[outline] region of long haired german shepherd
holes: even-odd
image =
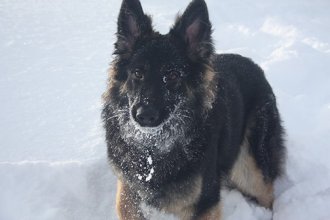
[[[108,87],[104,95],[104,107],[102,115],[104,122],[109,160],[118,178],[117,207],[119,218],[125,220],[146,219],[145,208],[150,207],[163,212],[172,214],[182,219],[221,219],[221,201],[220,190],[222,186],[227,185],[238,188],[243,194],[253,198],[261,205],[268,208],[272,208],[274,180],[282,173],[285,152],[281,122],[274,94],[260,67],[247,58],[237,55],[229,54],[215,55],[211,34],[212,30],[206,3],[202,0],[193,0],[182,15],[178,17],[167,35],[163,35],[153,30],[151,18],[144,13],[139,0],[123,0],[118,19],[117,39],[114,53],[115,57],[110,69]]]

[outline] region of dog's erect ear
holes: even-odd
[[[170,35],[176,40],[183,42],[190,57],[195,60],[202,59],[208,59],[213,52],[213,48],[211,36],[212,31],[211,24],[209,20],[208,10],[206,4],[203,0],[193,0],[182,15],[178,17],[173,27],[170,31]]]
[[[123,0],[120,11],[117,24],[117,41],[115,45],[116,49],[115,54],[119,54],[130,52],[134,44],[138,38],[144,35],[150,34],[152,31],[151,18],[144,14],[141,4],[139,0]]]

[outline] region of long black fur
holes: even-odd
[[[114,53],[115,57],[110,71],[109,86],[104,96],[105,103],[102,115],[105,129],[109,160],[119,178],[131,187],[132,191],[136,192],[140,200],[159,209],[171,203],[172,194],[185,196],[190,193],[191,181],[198,176],[202,176],[202,191],[195,205],[195,217],[220,201],[220,186],[236,160],[242,142],[248,129],[249,133],[248,139],[251,146],[250,152],[253,156],[266,181],[272,182],[281,174],[284,155],[283,132],[274,94],[261,69],[249,59],[239,55],[229,54],[218,55],[214,53],[211,35],[211,27],[205,2],[201,0],[193,0],[184,13],[180,16],[168,34],[162,35],[152,29],[150,17],[144,14],[139,0],[123,0],[118,20],[117,40]],[[181,108],[186,108],[187,121],[177,126],[189,126],[184,136],[191,141],[176,141],[168,151],[162,151],[161,147],[135,145],[134,141],[128,141],[123,137],[122,120],[132,120],[129,110],[130,100],[138,102],[147,97],[160,113],[160,122],[166,121],[178,102],[178,96],[186,98]],[[166,85],[162,78],[171,70],[181,72],[179,81]],[[141,81],[133,77],[136,68],[142,69],[145,78]],[[150,181],[145,180],[152,166],[155,170]],[[152,158],[152,165],[147,161],[148,156]],[[137,175],[141,175],[140,180]]]

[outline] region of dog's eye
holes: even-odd
[[[144,75],[143,74],[141,70],[140,69],[136,69],[135,68],[134,73],[135,78],[140,79],[142,79]]]
[[[164,76],[163,80],[165,84],[166,83],[176,81],[178,78],[179,80],[180,75],[179,73],[175,71],[172,71],[170,72]]]

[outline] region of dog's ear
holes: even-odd
[[[123,0],[120,11],[117,23],[117,41],[115,44],[116,49],[115,54],[121,54],[126,53],[131,51],[137,39],[140,37],[151,33],[152,31],[151,18],[144,14],[141,4],[139,0]]]
[[[188,6],[184,13],[178,17],[173,27],[170,31],[170,35],[176,40],[180,40],[180,43],[184,43],[186,49],[191,59],[195,60],[202,59],[208,59],[213,52],[213,47],[212,40],[211,36],[212,30],[211,24],[209,20],[208,10],[206,4],[203,0],[193,0]]]

